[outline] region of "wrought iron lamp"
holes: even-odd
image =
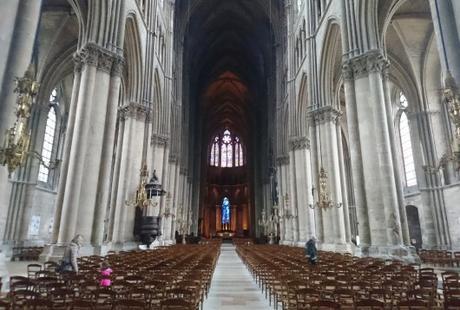
[[[28,157],[32,155],[39,160],[41,164],[50,169],[54,169],[58,165],[59,161],[51,163],[45,163],[41,155],[34,151],[29,151],[30,141],[30,130],[28,130],[28,125],[31,114],[32,107],[34,99],[38,92],[40,84],[35,81],[32,69],[30,67],[25,73],[24,77],[15,79],[16,86],[14,92],[18,94],[17,98],[16,117],[14,125],[6,131],[3,147],[0,150],[0,164],[7,167],[10,176],[17,168],[24,166]]]
[[[335,202],[330,199],[329,194],[327,187],[327,183],[328,177],[326,172],[324,168],[322,167],[321,166],[318,180],[319,184],[318,195],[318,200],[313,204],[309,204],[309,207],[313,209],[316,208],[325,209],[334,208],[332,207],[341,208],[343,203],[339,202]],[[314,188],[313,191],[314,193]]]
[[[265,211],[266,210],[262,210],[261,215],[261,219],[259,219],[258,224],[263,227],[265,234],[268,230],[269,244],[274,244],[275,242],[275,236],[277,233],[277,228],[276,230],[277,225],[279,222],[278,207],[273,205],[272,210],[272,214],[268,217]]]
[[[151,181],[147,182],[148,178],[148,171],[146,163],[144,163],[141,169],[140,174],[140,182],[137,188],[135,196],[132,200],[125,201],[125,205],[133,207],[147,208],[150,206],[154,208],[158,206],[158,202],[154,202],[152,198],[163,195],[167,192],[163,190],[161,185],[158,180],[154,171]]]

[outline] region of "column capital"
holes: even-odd
[[[115,75],[121,75],[122,70],[124,62],[123,57],[94,43],[88,43],[79,51],[74,54],[74,59],[79,61],[81,65],[96,66],[99,70]]]
[[[281,155],[276,158],[276,163],[279,165],[288,165],[290,161],[289,156],[289,155],[284,154],[286,155]]]
[[[119,57],[118,57],[114,59],[111,71],[111,75],[114,76],[121,77],[123,72],[123,70],[125,63],[123,58]]]
[[[165,135],[158,134],[154,133],[156,134],[152,134],[151,141],[151,145],[164,146],[168,145],[169,137]]]
[[[310,141],[307,137],[303,136],[299,137],[291,137],[289,141],[290,149],[294,151],[300,149],[309,149],[310,147]]]
[[[342,116],[342,112],[338,110],[331,106],[324,106],[326,107],[321,107],[311,111],[307,114],[309,119],[314,121],[314,123],[332,122],[337,123],[341,116]]]
[[[368,76],[371,73],[376,73],[388,74],[389,60],[383,55],[382,51],[378,50],[372,50],[353,58],[347,60],[343,62],[342,67],[342,73],[345,80],[350,80],[357,79]]]
[[[119,117],[121,120],[125,120],[128,118],[133,118],[137,120],[140,120],[145,121],[147,116],[150,112],[150,108],[147,107],[141,104],[133,102],[132,102],[124,106],[120,107],[119,107],[118,111],[119,113]]]
[[[74,53],[76,54],[73,55],[74,67],[74,74],[81,73],[82,68],[83,64],[83,63],[82,59],[81,54]]]

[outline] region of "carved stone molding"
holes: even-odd
[[[112,68],[114,61],[115,58],[112,55],[100,52],[102,53],[99,54],[98,65],[98,69],[105,72],[110,74],[112,72]]]
[[[376,73],[388,74],[389,62],[384,56],[381,51],[377,50],[373,50],[361,55],[345,61],[342,66],[342,72],[344,80],[350,80],[357,79],[368,76],[370,72],[371,73]]]
[[[124,62],[123,57],[98,45],[90,43],[83,47],[80,51],[74,55],[74,59],[78,59],[81,63],[83,65],[95,66],[100,70],[108,73],[114,75],[118,74],[121,75],[122,70]]]
[[[151,145],[165,146],[168,144],[169,138],[168,136],[157,134],[152,134],[151,141]]]
[[[288,165],[290,161],[289,156],[287,155],[281,155],[276,158],[276,163],[279,165]]]
[[[331,122],[337,123],[340,118],[342,114],[342,112],[330,106],[325,106],[327,107],[321,107],[314,110],[310,111],[308,117],[314,121],[316,123]]]
[[[119,57],[118,56],[113,62],[111,73],[112,76],[116,76],[121,77],[123,72],[124,65],[125,63],[123,58]]]
[[[123,106],[119,108],[119,116],[121,120],[125,120],[129,118],[133,118],[138,120],[145,121],[148,113],[150,113],[150,109],[147,107],[138,103],[132,102],[127,105]]]
[[[310,147],[310,140],[306,137],[293,137],[289,139],[290,150],[306,149],[309,149]]]
[[[73,56],[74,66],[74,70],[75,74],[80,73],[81,73],[82,68],[83,64],[80,54],[74,54]]]
[[[90,66],[97,66],[98,64],[99,53],[99,49],[93,47],[95,46],[91,45],[88,45],[79,52],[79,55],[83,64]]]

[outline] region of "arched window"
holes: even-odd
[[[231,223],[230,222],[230,202],[228,198],[226,197],[224,197],[222,203],[221,210],[222,208],[222,223],[223,225]]]
[[[405,175],[406,186],[408,187],[417,185],[417,181],[416,177],[411,138],[410,132],[409,121],[407,114],[405,110],[408,106],[408,102],[407,99],[403,93],[400,93],[400,105],[403,110],[400,117],[399,122],[400,140],[403,159],[403,164]]]
[[[48,182],[49,173],[49,169],[48,167],[51,161],[55,137],[56,123],[56,115],[55,106],[58,105],[57,95],[57,91],[58,90],[54,89],[51,94],[49,99],[50,107],[47,117],[44,138],[41,155],[43,160],[45,164],[41,163],[39,169],[38,180],[42,182]]]
[[[222,133],[217,135],[213,138],[212,143],[210,146],[209,163],[210,166],[229,168],[230,167],[239,167],[244,165],[244,156],[243,147],[240,138],[237,136],[233,136],[229,129],[225,129]]]

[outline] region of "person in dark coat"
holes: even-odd
[[[313,236],[306,242],[305,249],[305,253],[308,258],[309,263],[313,265],[316,264],[317,258],[316,238],[315,236],[314,236]]]
[[[79,234],[77,234],[72,240],[71,242],[66,248],[64,252],[62,271],[72,271],[78,273],[78,264],[77,259],[79,255],[79,251],[82,243],[83,241],[83,237]]]

